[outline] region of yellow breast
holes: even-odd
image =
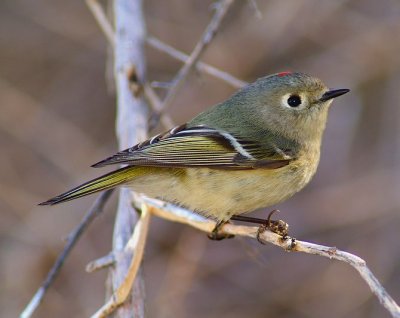
[[[299,159],[293,161],[287,166],[277,169],[260,169],[231,171],[233,170],[220,170],[204,168],[176,169],[150,168],[151,172],[133,181],[130,186],[136,191],[142,192],[149,196],[156,197],[181,205],[198,212],[215,218],[219,220],[228,220],[231,216],[248,212],[264,207],[274,205],[287,199],[300,190],[310,181],[316,170],[319,159],[319,152],[309,151],[299,156]]]

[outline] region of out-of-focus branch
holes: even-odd
[[[144,91],[146,98],[148,101],[150,106],[154,112],[160,112],[162,109],[162,102],[154,90],[150,85],[146,84],[144,87]],[[164,128],[169,129],[175,126],[175,124],[171,117],[167,114],[163,114],[160,119],[161,122],[164,127]]]
[[[115,38],[114,31],[103,9],[97,0],[85,0],[100,27],[111,45],[115,46]],[[196,68],[201,71],[225,82],[236,88],[240,88],[248,84],[246,81],[241,80],[230,74],[204,62],[198,61],[195,65]],[[188,60],[189,56],[183,52],[171,46],[152,36],[148,36],[146,39],[147,43],[152,47],[184,63]]]
[[[115,34],[113,29],[106,15],[104,10],[97,0],[86,0],[87,5],[95,18],[97,22],[107,39],[110,45],[113,47],[115,46]],[[144,91],[149,103],[153,110],[159,112],[162,108],[162,102],[154,91],[150,86],[146,85]],[[172,128],[175,124],[171,118],[168,114],[164,114],[161,118],[161,122],[166,129]],[[216,70],[222,73],[226,73],[218,70]],[[229,74],[226,75],[229,76]]]
[[[109,198],[113,191],[112,189],[102,193],[96,200],[80,222],[76,227],[68,236],[66,244],[63,250],[59,255],[56,261],[53,266],[48,273],[47,277],[43,282],[40,287],[32,298],[30,302],[23,311],[20,316],[22,318],[27,318],[32,316],[32,315],[40,304],[46,292],[51,285],[54,281],[61,269],[66,259],[73,248],[79,239],[82,234],[86,229],[92,222],[103,210],[105,204]]]
[[[147,43],[154,48],[159,50],[185,63],[185,64],[175,78],[173,90],[178,90],[177,81],[183,83],[189,72],[194,67],[208,74],[226,82],[236,88],[244,87],[248,83],[241,80],[228,73],[206,63],[198,61],[202,53],[210,42],[218,29],[223,17],[233,0],[231,1],[225,1],[218,6],[220,6],[206,30],[202,38],[198,43],[190,56],[174,48],[154,37],[147,37]],[[173,127],[174,123],[170,116],[163,113],[168,96],[163,103],[158,96],[150,86],[145,85],[144,90],[146,97],[155,114],[155,122],[160,121],[166,129]],[[85,0],[88,6],[95,18],[98,24],[108,40],[111,46],[115,47],[115,33],[102,7],[97,0]]]
[[[114,0],[115,41],[114,52],[115,61],[114,68],[117,93],[117,112],[116,129],[120,149],[125,149],[145,139],[147,135],[147,108],[143,96],[141,86],[144,82],[146,63],[143,49],[145,29],[141,0]],[[133,232],[134,225],[138,220],[138,214],[132,205],[130,190],[123,188],[120,192],[118,208],[114,227],[113,246],[113,255],[120,255],[110,270],[111,279],[110,294],[114,294],[125,280],[134,252],[126,253],[125,247]],[[130,295],[125,303],[115,313],[117,317],[144,317],[144,285],[139,270]]]
[[[115,45],[115,37],[114,30],[107,17],[103,8],[100,3],[96,0],[85,0],[88,7],[92,13],[101,29],[106,37],[111,46],[114,47]]]
[[[225,82],[236,88],[240,88],[248,84],[248,83],[244,81],[239,79],[228,73],[206,63],[200,61],[196,63],[196,68],[201,71]],[[156,38],[149,35],[146,40],[148,45],[160,51],[165,53],[174,58],[180,61],[185,62],[189,57],[188,55],[178,50]]]
[[[205,50],[216,34],[226,13],[233,2],[233,0],[221,0],[217,5],[216,11],[214,15],[203,34],[190,55],[186,60],[184,64],[175,77],[173,81],[173,86],[168,92],[163,102],[163,107],[161,111],[153,114],[150,129],[156,126],[163,112],[165,112],[172,103],[189,74],[204,52]]]
[[[107,255],[95,260],[88,263],[86,267],[86,271],[89,273],[92,273],[101,269],[107,268],[110,266],[114,265],[116,261],[116,258],[114,254],[112,253],[107,254]]]
[[[303,241],[296,240],[289,237],[285,239],[278,235],[269,231],[265,231],[260,234],[259,238],[264,242],[273,244],[289,251],[301,252],[309,254],[317,255],[340,261],[348,264],[358,271],[363,280],[365,281],[383,306],[389,311],[393,318],[400,318],[400,308],[367,266],[365,261],[356,255],[340,250],[335,247],[330,247]],[[191,226],[199,230],[209,233],[215,227],[215,222],[189,211],[161,201],[145,198],[145,202],[149,205],[149,212],[157,216],[170,221],[186,224]],[[249,237],[257,240],[258,231],[258,227],[248,226],[241,226],[230,224],[225,224],[220,231],[225,234]]]

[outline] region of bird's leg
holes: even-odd
[[[257,237],[258,241],[262,243],[260,239],[260,235],[267,229],[277,234],[282,236],[285,239],[288,235],[288,231],[289,225],[285,222],[282,220],[271,220],[272,215],[277,212],[279,212],[279,210],[274,210],[269,213],[269,214],[266,220],[264,219],[250,217],[237,215],[231,217],[231,221],[232,220],[247,222],[251,223],[260,224],[260,226],[258,230]]]
[[[209,239],[214,240],[218,240],[218,241],[222,240],[226,238],[232,238],[235,236],[233,235],[220,233],[220,230],[224,224],[228,223],[230,221],[218,221],[215,226],[213,230],[207,235]]]

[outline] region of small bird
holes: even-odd
[[[295,72],[283,72],[261,78],[239,90],[227,100],[210,108],[197,116],[187,123],[160,134],[97,163],[93,167],[122,164],[126,166],[87,182],[71,190],[40,204],[41,205],[52,205],[71,200],[100,191],[120,186],[128,187],[135,191],[179,205],[216,220],[217,224],[212,237],[217,238],[218,227],[233,217],[259,208],[272,206],[287,199],[307,185],[315,173],[320,159],[321,140],[326,124],[329,106],[334,98],[349,92],[348,89],[329,90],[319,79],[303,73]]]

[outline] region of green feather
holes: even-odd
[[[90,194],[108,189],[113,188],[130,180],[144,173],[144,169],[139,167],[125,167],[112,172],[87,182],[71,190],[66,192],[46,201],[39,204],[40,205],[52,205],[82,197]]]

